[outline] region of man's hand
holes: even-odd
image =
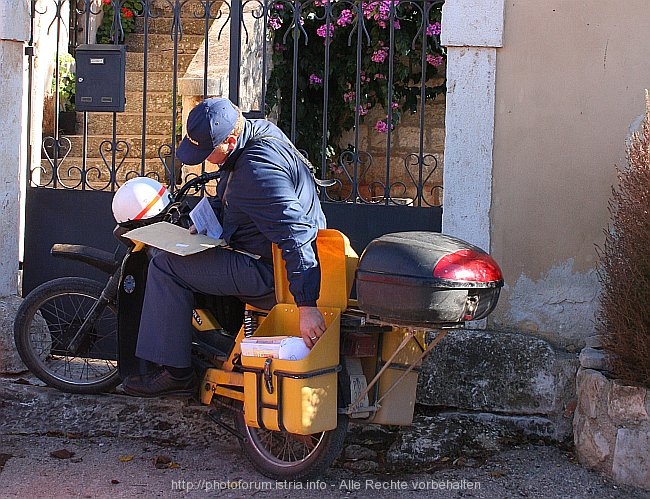
[[[326,325],[323,316],[317,307],[304,306],[299,308],[300,334],[307,347],[311,349],[316,343],[320,337],[326,330]]]

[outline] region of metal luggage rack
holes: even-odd
[[[350,415],[360,413],[375,412],[381,407],[381,403],[408,375],[438,344],[447,334],[449,330],[463,328],[458,324],[436,324],[434,328],[429,324],[402,324],[387,322],[369,315],[359,309],[349,308],[341,315],[341,333],[355,331],[365,333],[382,333],[399,329],[405,332],[405,336],[399,345],[367,385],[365,389],[359,393],[355,400],[351,402],[347,408],[338,409],[341,413]],[[386,370],[392,367],[402,367],[395,363],[395,359],[412,339],[416,341],[421,350],[420,354],[406,366],[399,378],[370,406],[360,406],[365,396],[369,394]],[[428,344],[422,345],[416,338],[417,333],[436,332],[436,336]]]

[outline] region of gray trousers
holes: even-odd
[[[262,308],[271,308],[275,302],[273,283],[273,265],[237,252],[217,248],[186,256],[182,256],[161,252],[150,261],[136,351],[137,357],[162,365],[182,368],[191,366],[192,311],[194,304],[194,292],[223,296],[236,296],[246,302]]]

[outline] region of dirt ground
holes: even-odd
[[[650,498],[650,493],[619,486],[598,474],[587,470],[577,464],[572,454],[552,446],[525,445],[484,459],[458,463],[435,469],[390,474],[366,472],[349,469],[350,462],[340,460],[320,478],[305,482],[279,482],[268,480],[254,470],[244,457],[235,438],[227,437],[209,446],[179,448],[171,444],[163,445],[135,439],[110,437],[74,438],[46,434],[41,436],[33,435],[0,435],[0,497],[81,497],[85,498],[170,497],[303,497],[342,496],[356,498],[408,496],[412,497],[451,498],[461,497],[478,498]]]
[[[548,445],[519,444],[499,453],[479,458],[451,460],[428,468],[387,471],[370,460],[352,435],[345,452],[323,475],[306,482],[275,482],[259,474],[246,459],[235,436],[217,428],[199,407],[186,406],[176,401],[160,399],[140,399],[112,394],[93,396],[63,394],[55,390],[14,379],[0,379],[0,497],[81,497],[85,498],[178,497],[198,497],[315,498],[330,497],[373,498],[377,497],[486,498],[611,498],[650,499],[650,492],[622,486],[579,465],[571,449]]]

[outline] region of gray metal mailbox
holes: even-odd
[[[75,103],[77,111],[104,112],[123,112],[125,108],[125,79],[126,51],[124,45],[93,44],[79,45],[76,51],[76,88]]]

